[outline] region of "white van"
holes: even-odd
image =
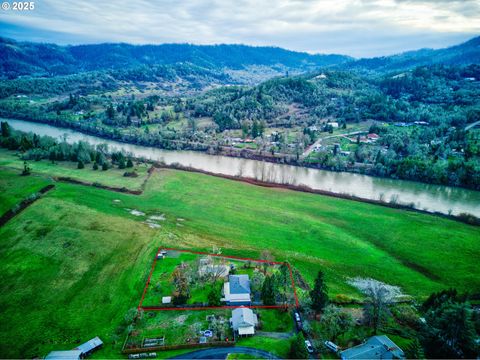
[[[327,348],[336,353],[339,349],[337,345],[330,341],[325,341],[324,344]]]

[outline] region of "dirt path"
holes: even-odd
[[[260,336],[263,336],[275,339],[287,339],[291,338],[294,334],[294,332],[271,332],[257,331],[256,334]]]

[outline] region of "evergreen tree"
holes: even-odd
[[[261,295],[262,299],[264,305],[275,305],[275,295],[274,280],[272,276],[267,276],[263,284],[262,289]]]
[[[221,297],[219,292],[216,288],[212,288],[208,295],[208,302],[209,306],[220,306],[221,304],[220,299]]]
[[[120,168],[118,169],[125,169],[126,166],[124,158],[122,158],[124,157],[120,158],[118,167]]]
[[[131,168],[133,167],[133,163],[131,159],[128,159],[126,166],[127,168]]]
[[[432,312],[427,319],[430,328],[426,331],[431,331],[431,337],[436,338],[436,340],[430,343],[426,348],[428,350],[427,357],[433,357],[437,358],[445,356],[449,358],[474,358],[477,356],[475,342],[476,335],[474,325],[472,319],[472,312],[469,305],[465,303],[460,304],[456,303],[447,302],[436,311]]]
[[[290,349],[289,358],[294,359],[308,359],[308,353],[305,344],[305,339],[303,335],[303,333],[299,332],[295,338],[292,341]]]
[[[79,169],[83,169],[84,168],[84,164],[82,160],[79,160],[77,164],[77,168]]]
[[[405,355],[407,359],[424,359],[425,357],[423,349],[418,339],[414,339],[407,347],[405,350]]]
[[[257,138],[259,135],[259,128],[257,120],[254,120],[253,123],[251,132],[252,136],[252,138]]]
[[[22,172],[22,175],[25,176],[30,175],[31,171],[31,170],[26,161],[24,161],[24,168]]]
[[[312,303],[312,308],[318,312],[323,310],[327,304],[328,300],[327,287],[324,280],[324,274],[320,269],[315,280],[314,287],[310,292],[310,296]]]
[[[10,127],[8,123],[6,122],[1,122],[1,132],[3,137],[9,137],[11,133],[10,131]]]
[[[104,171],[108,170],[109,167],[108,166],[107,162],[104,162],[102,165],[102,170]]]
[[[93,170],[98,170],[98,166],[97,162],[94,162],[93,166]]]
[[[110,104],[107,108],[106,114],[108,118],[108,119],[113,120],[114,120],[115,116],[115,111],[112,104]]]

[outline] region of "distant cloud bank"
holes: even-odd
[[[446,47],[480,34],[480,1],[474,0],[347,0],[238,0],[234,1],[224,0],[104,0],[100,1],[86,0],[35,0],[35,10],[22,12],[0,11],[0,35],[17,39],[68,44],[108,42],[124,42],[137,44],[180,43],[210,44],[221,43],[240,43],[252,45],[272,45],[294,50],[315,53],[337,53],[360,57],[384,55],[425,47]]]

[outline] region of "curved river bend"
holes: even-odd
[[[15,129],[60,138],[66,137],[67,142],[71,143],[81,141],[85,141],[94,144],[107,143],[110,149],[122,150],[131,153],[136,157],[143,157],[150,160],[161,161],[167,164],[179,164],[183,166],[218,174],[251,178],[258,180],[275,183],[297,185],[303,185],[316,190],[321,190],[341,194],[346,194],[366,199],[390,201],[394,197],[398,203],[407,204],[413,203],[417,209],[455,214],[468,213],[480,217],[480,192],[461,188],[426,184],[408,181],[379,178],[363,175],[343,172],[341,173],[259,161],[253,160],[212,155],[201,152],[187,151],[172,151],[118,142],[84,134],[70,129],[60,128],[48,125],[18,120],[7,119],[8,123]]]

